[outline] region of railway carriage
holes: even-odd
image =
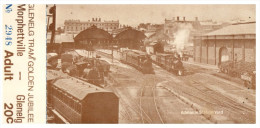
[[[93,124],[98,123],[118,123],[119,111],[119,98],[112,92],[103,89],[91,84],[69,76],[61,77],[54,80],[50,83],[49,82],[47,87],[48,93],[48,101],[51,102],[52,112],[55,118],[55,123],[70,123],[74,124],[83,123],[89,123]]]

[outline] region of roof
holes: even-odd
[[[151,42],[153,43],[149,43],[148,46],[153,46],[157,44],[156,42]]]
[[[63,53],[63,55],[68,54],[72,55],[73,57],[77,57],[82,55],[80,54],[75,50],[71,50],[69,51],[65,51],[67,52]]]
[[[218,22],[208,21],[200,21],[200,25],[211,25],[212,26],[217,25],[221,25],[223,23]]]
[[[58,54],[56,53],[47,53],[47,60],[48,60],[53,57],[58,56]]]
[[[147,37],[140,31],[133,29],[130,27],[129,28],[123,31],[118,34],[117,34],[115,38],[121,40],[121,39],[124,40],[142,40]]]
[[[161,53],[156,54],[159,56],[169,57],[173,56],[173,54],[169,54]]]
[[[96,86],[89,83],[83,81],[76,78],[70,77],[66,77],[58,79],[54,82],[53,81],[53,86],[54,86],[69,94],[70,95],[79,100],[83,100],[87,95],[95,93],[113,93],[109,91],[108,91]]]
[[[87,56],[88,51],[86,50],[76,49],[75,52],[79,55],[85,57]]]
[[[55,42],[54,43],[70,42],[74,42],[74,38],[73,40],[74,36],[73,34],[61,34],[59,35],[55,35]],[[51,35],[51,33],[48,33],[47,38],[47,43],[50,43]]]
[[[102,29],[100,29],[95,26],[93,26],[89,27],[89,28],[82,31],[74,38],[74,40],[78,40],[93,39],[111,39],[113,38],[112,35],[111,35],[106,31]]]
[[[256,34],[256,24],[254,23],[247,23],[245,24],[240,24],[230,25],[228,26],[217,30],[204,35],[205,36],[221,35],[239,35],[252,34]]]
[[[60,77],[64,77],[68,75],[63,73],[63,72],[55,70],[49,70],[48,68],[47,73],[47,81],[50,81],[56,79]]]
[[[159,31],[161,32],[157,32],[151,35],[149,38],[150,41],[165,40],[169,40],[169,36],[163,33],[163,31]]]

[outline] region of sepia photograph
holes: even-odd
[[[47,65],[46,87],[47,105],[47,124],[256,124],[256,4],[250,4],[79,4],[48,4],[46,8]]]

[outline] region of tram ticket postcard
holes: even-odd
[[[26,123],[49,124],[256,124],[256,11],[256,4],[63,4],[2,4],[2,11],[2,73],[2,97],[1,101],[2,111],[2,124]]]

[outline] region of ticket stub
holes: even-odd
[[[3,44],[2,42],[3,49],[2,53],[3,57],[3,75],[2,73],[3,85],[2,87],[3,91],[3,97],[2,101],[3,109],[3,123],[45,123],[46,121],[46,51],[46,11],[46,5],[20,4],[7,4],[2,6],[3,18],[2,27],[3,25]]]
[[[3,83],[2,88],[2,124],[9,124],[145,124],[256,124],[257,93],[256,89],[257,31],[256,4],[150,4],[145,4],[2,4],[2,57],[3,69],[1,78]]]

